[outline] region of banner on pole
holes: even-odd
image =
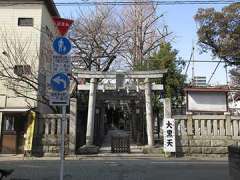
[[[32,149],[33,136],[34,132],[35,120],[36,117],[35,112],[33,112],[31,111],[28,116],[27,131],[25,135],[25,138],[24,151],[31,151]]]
[[[164,144],[164,151],[167,152],[176,152],[176,148],[175,133],[175,120],[171,118],[164,118],[163,124],[163,128]]]

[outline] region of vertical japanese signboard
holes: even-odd
[[[164,143],[164,151],[167,152],[176,152],[176,148],[175,133],[175,120],[171,118],[165,118],[163,123],[163,127]]]

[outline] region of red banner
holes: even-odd
[[[53,17],[53,22],[54,20],[55,24],[57,27],[61,35],[64,36],[68,31],[70,27],[74,21],[73,20],[56,17]]]

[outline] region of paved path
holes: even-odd
[[[227,161],[167,161],[151,159],[145,160],[136,160],[91,160],[65,161],[65,180],[229,180],[228,171],[228,165]],[[0,168],[14,168],[15,172],[11,177],[26,178],[33,180],[58,180],[59,168],[59,161],[38,161],[24,161],[4,162],[0,162]]]

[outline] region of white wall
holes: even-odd
[[[23,45],[27,45],[29,62],[36,73],[40,72],[44,73],[45,65],[49,69],[49,65],[51,62],[51,58],[47,58],[43,59],[40,54],[40,49],[46,48],[46,46],[50,47],[52,43],[50,42],[48,37],[45,32],[46,25],[53,34],[56,32],[52,18],[45,4],[38,4],[32,5],[23,4],[25,5],[4,6],[0,7],[0,58],[4,58],[4,55],[2,53],[6,47],[5,39],[14,42],[13,44],[17,43]],[[33,107],[37,105],[34,101],[24,98],[18,97],[11,91],[6,87],[6,83],[0,80],[0,108],[4,108],[6,105],[6,108],[17,107],[15,108],[28,107],[30,103]],[[33,18],[34,23],[33,27],[18,26],[18,17],[27,18]],[[27,93],[33,97],[36,97],[36,92],[32,92],[30,91],[25,93]],[[0,68],[1,71],[1,65]]]
[[[33,5],[28,5],[24,4],[26,5],[4,6],[0,7],[0,25],[1,23],[0,32],[0,58],[4,58],[3,51],[6,50],[6,39],[10,42],[11,46],[17,45],[18,46],[25,46],[25,49],[27,52],[26,60],[30,63],[34,72],[38,67],[39,60],[37,55],[39,51],[40,47],[40,34],[41,24],[42,6],[41,4]],[[0,96],[7,95],[7,102],[1,103],[1,107],[6,104],[7,108],[16,107],[26,107],[30,105],[34,107],[36,103],[30,100],[26,100],[25,98],[18,97],[11,91],[6,87],[6,82],[0,81]],[[33,27],[18,26],[18,18],[33,18],[33,23],[34,23]],[[29,95],[34,96],[37,94],[33,92],[25,92]],[[0,97],[1,100],[6,98]]]

